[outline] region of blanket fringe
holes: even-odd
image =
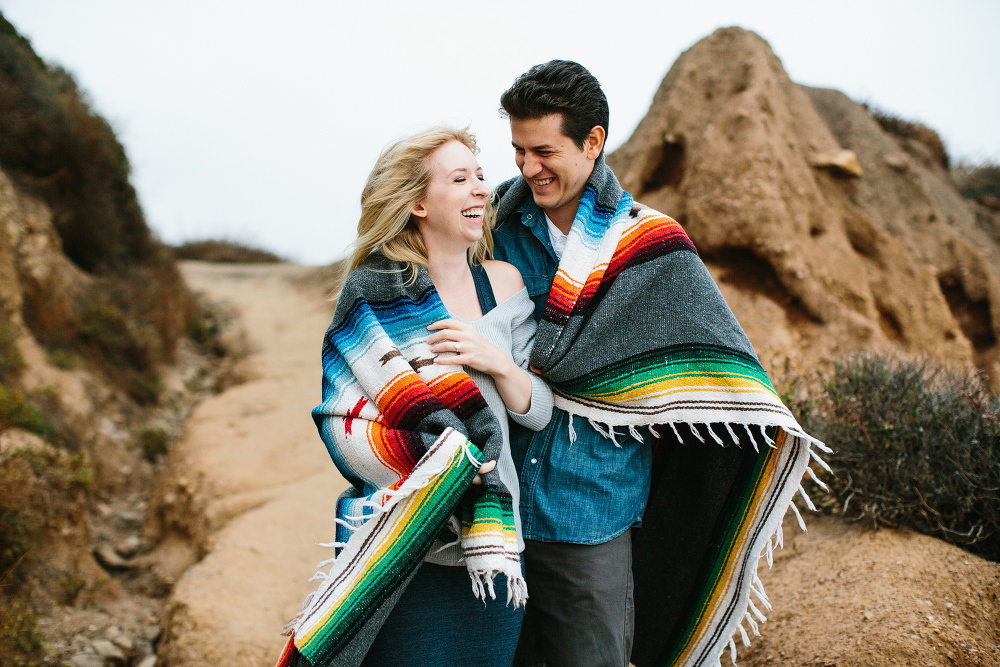
[[[674,422],[670,422],[669,424],[678,442],[682,442],[681,436],[680,436],[675,423]]]
[[[521,607],[527,602],[528,594],[526,582],[519,572],[515,574],[499,570],[491,572],[479,571],[470,572],[473,593],[476,598],[482,600],[485,604],[487,593],[492,600],[496,600],[495,582],[494,580],[497,574],[503,573],[507,580],[507,604],[513,603],[515,608]]]
[[[771,611],[772,607],[757,572],[756,563],[750,584],[743,616],[735,626],[727,644],[720,649],[714,664],[721,667],[721,659],[728,645],[731,661],[736,666],[736,637],[739,636],[744,646],[751,646],[749,635],[743,623],[746,622],[754,636],[760,636],[759,624],[764,622],[768,619],[754,601],[755,596],[764,609]],[[802,484],[806,475],[819,487],[828,491],[828,486],[818,477],[813,469],[806,464],[802,477],[788,506],[792,511],[801,530],[807,531],[805,523],[799,510],[794,501],[794,494],[801,495],[804,503],[812,512],[817,510]],[[833,451],[823,443],[797,430],[785,429],[789,435],[802,438],[808,442],[810,458],[818,463],[825,471],[832,472],[824,460],[816,453],[815,449],[828,453]],[[783,548],[783,531],[779,520],[758,556],[758,564],[761,556],[765,557],[769,568],[773,565],[773,552],[775,548]],[[774,448],[775,442],[766,433],[766,426],[760,425],[761,435],[770,446]],[[754,434],[747,424],[743,425],[757,449],[757,444]]]
[[[697,429],[695,424],[689,422],[685,422],[693,435],[702,443],[706,443],[705,439],[701,435]]]

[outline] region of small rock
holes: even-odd
[[[134,653],[138,656],[143,657],[156,654],[152,642],[145,638],[137,638],[134,642]]]
[[[153,643],[157,642],[160,637],[162,633],[162,628],[157,624],[153,624],[144,629],[143,635],[149,642]]]
[[[846,149],[822,152],[814,156],[811,161],[812,166],[820,168],[827,168],[844,175],[858,177],[862,175],[863,171],[854,151]]]
[[[907,159],[902,155],[897,154],[884,157],[884,162],[893,169],[901,172],[907,170],[909,165]]]
[[[115,551],[121,556],[126,559],[132,558],[139,550],[141,546],[141,540],[139,536],[134,534],[126,537],[115,545]]]
[[[872,619],[872,615],[869,611],[865,611],[863,615],[863,620],[866,621],[871,621]]]
[[[126,528],[139,528],[142,526],[144,518],[142,513],[133,510],[123,509],[119,509],[114,512],[114,520],[120,525]]]
[[[131,654],[135,647],[135,643],[131,637],[124,635],[122,635],[112,641],[127,654]]]
[[[95,639],[91,645],[98,655],[102,657],[106,665],[119,665],[123,666],[127,664],[127,658],[124,652],[120,648],[110,641],[105,639]]]
[[[136,567],[133,563],[120,557],[112,546],[106,543],[101,543],[94,547],[93,552],[96,558],[101,565],[107,569],[130,569]]]
[[[90,653],[80,653],[71,657],[69,663],[73,667],[105,667],[105,662],[103,657]]]
[[[156,667],[158,660],[155,655],[148,655],[139,662],[137,663],[136,667]]]

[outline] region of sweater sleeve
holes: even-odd
[[[550,421],[553,405],[553,396],[550,386],[538,375],[528,369],[528,359],[534,339],[537,324],[532,316],[535,307],[528,296],[526,289],[521,292],[513,297],[519,299],[511,324],[512,329],[511,340],[511,355],[516,364],[528,372],[532,385],[530,406],[527,413],[521,414],[508,410],[509,416],[515,421],[525,427],[535,431],[543,429]]]

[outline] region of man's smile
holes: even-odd
[[[531,179],[533,184],[540,187],[547,185],[556,179],[553,177],[542,179]]]

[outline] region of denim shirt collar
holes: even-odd
[[[534,202],[533,197],[527,197],[513,211],[515,218],[533,234],[548,252],[553,260],[558,264],[558,259],[552,245],[545,219],[544,211]]]

